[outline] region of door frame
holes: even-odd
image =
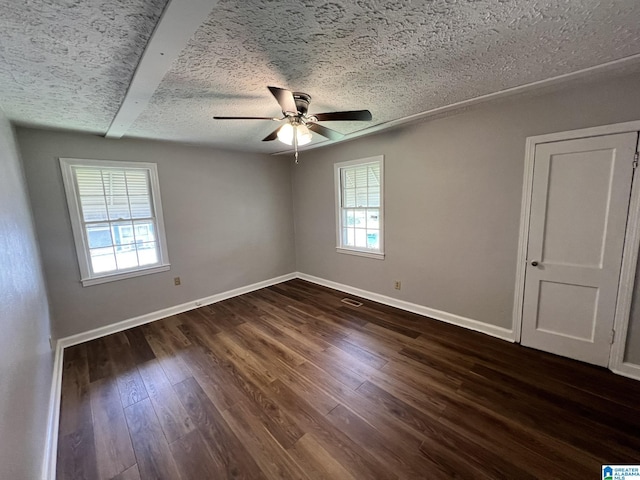
[[[526,144],[519,238],[513,316],[513,333],[515,342],[521,343],[524,294],[531,205],[533,186],[534,159],[536,147],[539,144],[614,134],[640,131],[640,120],[629,122],[527,137]],[[629,210],[625,235],[623,254],[614,321],[615,334],[609,357],[609,369],[619,374],[640,380],[640,366],[624,362],[624,356],[635,276],[640,247],[640,183],[634,174],[631,192]]]

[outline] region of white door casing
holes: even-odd
[[[626,133],[537,144],[535,148],[522,319],[521,344],[606,367],[609,360],[611,337],[615,312],[630,193],[633,174],[633,163],[638,133]]]

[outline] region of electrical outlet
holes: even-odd
[[[401,290],[401,281],[397,280],[394,283],[394,288],[397,290]]]
[[[181,285],[181,281],[180,277],[175,277],[174,280],[174,285],[177,286]]]

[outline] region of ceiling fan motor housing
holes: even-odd
[[[293,92],[293,95],[298,113],[301,115],[306,115],[308,110],[309,103],[311,99],[311,96],[305,93],[299,92]]]

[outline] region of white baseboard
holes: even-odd
[[[189,302],[139,316],[70,336],[62,338],[57,341],[56,356],[65,348],[145,324],[200,307],[218,302],[263,288],[297,278],[355,295],[380,303],[476,331],[509,341],[514,342],[514,331],[465,317],[390,297],[299,272],[284,275]]]
[[[109,325],[59,339],[58,344],[65,348],[99,338],[158,320],[203,306],[215,303],[263,288],[296,278],[296,273],[287,274],[210,296],[146,314]]]
[[[640,365],[638,365],[626,362],[621,363],[621,364],[611,367],[612,372],[622,376],[637,380],[640,380]]]
[[[492,325],[472,319],[394,298],[342,284],[321,278],[298,272],[297,277],[301,279],[327,287],[371,300],[377,302],[438,320],[459,326],[512,342],[516,342],[513,330],[508,329]]]
[[[49,404],[48,421],[42,470],[41,476],[42,480],[55,480],[56,476],[57,444],[58,442],[59,422],[61,395],[61,389],[63,365],[63,349],[60,344],[56,344],[53,366],[52,379]]]

